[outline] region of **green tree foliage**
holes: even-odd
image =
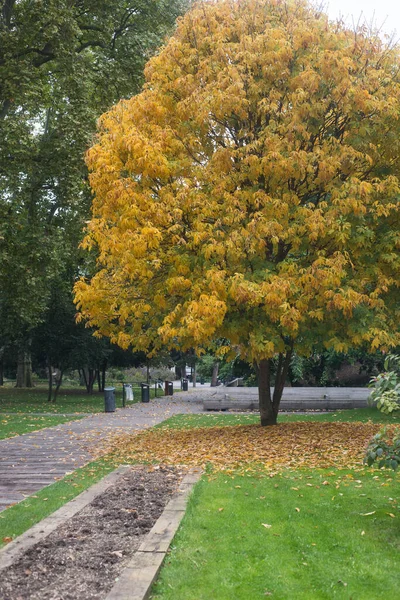
[[[161,42],[184,7],[184,0],[0,0],[0,348],[16,342],[24,351],[29,349],[31,331],[40,320],[50,297],[51,281],[77,246],[83,222],[88,216],[90,194],[86,185],[86,169],[83,158],[95,128],[96,118],[119,98],[137,93],[142,82],[143,67],[149,56]]]

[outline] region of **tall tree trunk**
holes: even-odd
[[[258,363],[259,389],[259,397],[260,421],[262,426],[276,425],[279,408],[289,368],[293,350],[293,344],[285,354],[279,354],[278,364],[275,377],[275,384],[273,394],[271,394],[271,373],[272,361],[269,359],[263,359]]]
[[[18,353],[18,360],[17,373],[16,388],[29,388],[33,387],[32,375],[32,371],[31,356],[30,350],[25,347],[20,349]]]
[[[219,362],[217,361],[213,363],[213,368],[211,380],[211,387],[213,387],[217,386],[218,377],[219,369]]]
[[[63,376],[64,371],[62,367],[61,366],[59,376],[55,390],[54,389],[53,403],[57,403],[56,402],[60,387],[61,387]]]
[[[51,365],[51,361],[52,360],[48,359],[47,370],[48,368],[48,402],[51,402],[52,400],[53,379],[53,370]]]
[[[101,371],[101,392],[104,392],[106,379],[107,360],[105,359],[103,360]]]
[[[0,348],[0,386],[3,386],[4,384],[4,365],[3,360],[5,347],[4,346]]]
[[[88,383],[87,390],[88,394],[93,394],[93,387],[96,380],[97,374],[97,370],[92,368],[89,368],[88,371]]]
[[[195,387],[196,387],[196,381],[197,373],[196,366],[196,362],[195,362],[192,369],[192,386]]]
[[[277,412],[275,415],[271,394],[271,361],[267,359],[263,359],[258,364],[258,380],[259,398],[260,420],[262,426],[274,425],[277,421]]]
[[[83,387],[84,386],[86,386],[86,380],[84,370],[78,369],[79,381],[79,385]]]
[[[96,370],[92,368],[84,367],[82,370],[83,377],[85,384],[88,395],[93,393],[93,386],[96,379],[97,374],[97,370]]]

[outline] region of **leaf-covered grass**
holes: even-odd
[[[3,413],[63,413],[67,414],[80,413],[96,413],[104,411],[104,393],[95,392],[91,395],[76,389],[61,388],[56,403],[47,402],[47,391],[45,387],[37,387],[32,389],[0,388],[0,415]],[[116,388],[116,407],[122,407],[122,388]],[[134,389],[134,399],[136,403],[140,398],[140,389]],[[154,397],[154,389],[150,389],[151,397]]]
[[[393,424],[400,423],[400,411],[391,415],[386,415],[380,412],[376,408],[370,407],[364,408],[348,409],[322,413],[314,412],[303,414],[291,413],[293,414],[280,413],[278,419],[278,423],[297,422],[365,422],[372,421],[373,423],[388,424]],[[205,414],[181,415],[176,415],[156,427],[167,428],[178,428],[225,426],[235,425],[256,424],[260,423],[260,418],[258,414],[250,413],[243,414],[212,412]]]
[[[328,423],[308,422],[282,423],[273,427],[262,427],[256,424],[237,425],[224,427],[160,428],[144,431],[137,435],[122,433],[105,440],[105,451],[113,451],[118,460],[123,462],[138,461],[207,467],[208,465],[217,470],[246,469],[256,473],[260,470],[274,471],[289,468],[304,467],[308,468],[319,467],[354,468],[362,466],[363,457],[369,441],[380,428],[378,424],[357,422],[353,423],[339,422]]]
[[[279,600],[339,599],[376,600],[397,598],[400,580],[398,566],[400,543],[399,478],[387,472],[319,471],[284,472],[274,476],[228,476],[222,473],[203,480],[195,489],[182,524],[175,538],[158,580],[153,588],[152,600],[246,600],[269,597]]]
[[[44,488],[21,502],[10,507],[0,513],[0,547],[10,541],[59,508],[98,481],[117,466],[112,462],[104,459],[98,459],[66,476],[61,480]]]
[[[7,414],[0,414],[0,439],[3,439],[26,433],[36,431],[48,427],[54,426],[74,420],[79,420],[82,416],[68,416],[57,415],[48,417],[48,416],[23,415]]]

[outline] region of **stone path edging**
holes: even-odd
[[[171,542],[185,513],[188,497],[193,487],[201,477],[201,472],[191,471],[183,478],[178,491],[170,500],[159,518],[138,549],[127,564],[119,577],[117,582],[104,600],[145,600],[149,595],[151,587],[158,574]]]
[[[126,564],[115,585],[106,596],[105,600],[145,600],[148,596],[151,586],[157,575],[173,538],[185,513],[188,498],[193,487],[201,477],[201,471],[188,471],[180,484],[178,490],[165,507],[163,512],[138,549]],[[118,468],[75,498],[31,528],[0,550],[0,571],[9,566],[31,547],[45,538],[59,526],[86,506],[118,480],[122,473],[129,469],[130,465],[125,465]]]
[[[0,571],[9,566],[23,553],[31,547],[45,538],[60,525],[73,516],[91,502],[100,494],[107,490],[110,486],[114,484],[122,473],[131,467],[128,466],[121,466],[114,471],[106,476],[100,481],[71,500],[66,504],[19,536],[0,550]]]

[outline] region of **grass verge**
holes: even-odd
[[[77,391],[76,388],[70,389],[61,389],[55,404],[47,402],[47,391],[45,387],[28,389],[4,388],[0,387],[0,413],[28,413],[32,414],[37,413],[55,414],[64,413],[68,414],[81,413],[98,413],[104,411],[104,394],[96,392],[90,395],[81,391]],[[116,404],[117,408],[122,407],[122,389],[116,389]],[[140,397],[140,391],[135,389],[135,401],[138,401]],[[152,391],[151,397],[154,397],[154,388]],[[131,404],[127,402],[127,406]]]
[[[83,416],[69,416],[57,415],[48,417],[48,416],[21,415],[7,414],[0,415],[0,440],[12,437],[26,433],[36,431],[44,428],[51,427],[68,422],[81,419]]]
[[[66,476],[61,480],[39,491],[25,500],[8,508],[0,513],[0,547],[23,533],[28,529],[52,513],[95,483],[117,467],[111,460],[100,459],[90,463]]]
[[[386,415],[371,407],[364,408],[341,410],[325,413],[312,412],[304,414],[298,414],[294,413],[290,414],[280,413],[278,419],[278,423],[299,422],[367,422],[369,421],[383,425],[400,423],[400,411],[392,415]],[[196,427],[205,427],[255,424],[259,424],[260,418],[258,414],[250,413],[234,414],[236,413],[223,413],[211,412],[206,414],[178,415],[172,417],[161,424],[156,426],[158,428],[172,428],[176,429]]]
[[[250,600],[267,597],[285,600],[292,598],[299,600],[342,598],[362,600],[397,599],[400,580],[397,559],[400,548],[400,511],[396,500],[400,491],[399,479],[386,472],[367,471],[359,473],[332,470],[318,471],[285,471],[275,476],[228,476],[222,473],[205,479],[196,487],[185,516],[151,596],[152,600],[236,600]]]

